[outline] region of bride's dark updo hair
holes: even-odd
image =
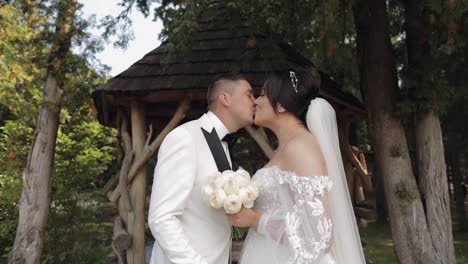
[[[315,68],[308,68],[306,69],[301,69],[281,71],[273,72],[266,80],[264,84],[264,93],[268,98],[275,112],[278,113],[277,103],[279,103],[289,112],[293,114],[305,124],[305,117],[311,100],[316,98],[319,92],[321,83],[320,79],[320,75]]]

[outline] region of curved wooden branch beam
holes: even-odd
[[[129,171],[127,178],[127,184],[131,183],[138,171],[143,165],[145,165],[149,158],[154,154],[161,144],[163,140],[171,130],[172,130],[185,118],[186,114],[189,109],[192,98],[192,94],[189,94],[181,101],[177,109],[175,114],[166,126],[150,145],[150,137],[152,134],[152,127],[150,126],[149,134],[143,150],[141,153],[137,153],[134,161]],[[120,196],[120,191],[121,187],[119,182],[119,186],[115,190],[110,197],[111,202],[116,202]]]
[[[132,208],[127,188],[127,175],[133,160],[134,154],[132,149],[132,145],[130,135],[128,131],[128,121],[126,117],[123,117],[121,129],[122,134],[122,138],[124,145],[125,150],[125,154],[120,172],[119,179],[119,186],[120,192],[122,196],[121,198],[124,206],[128,211],[132,211]]]
[[[344,146],[346,158],[351,161],[355,168],[362,181],[364,187],[366,191],[370,191],[369,192],[373,190],[371,181],[367,171],[361,164],[358,158],[354,154],[350,145],[348,143]]]
[[[119,172],[116,173],[116,174],[112,176],[109,180],[104,186],[101,191],[101,194],[106,195],[113,189],[118,182],[119,178]]]
[[[268,141],[265,131],[261,128],[256,129],[252,126],[248,126],[244,128],[247,132],[254,140],[259,146],[266,156],[270,159],[274,153],[274,152]]]
[[[149,131],[147,134],[147,139],[144,146],[148,146],[150,145],[153,132],[153,128],[152,124],[150,124]]]

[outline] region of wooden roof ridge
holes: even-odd
[[[164,41],[161,45],[150,51],[124,71],[112,78],[104,85],[96,89],[93,93],[93,97],[99,112],[104,99],[104,94],[110,95],[114,93],[119,95],[128,94],[156,93],[166,91],[180,92],[192,90],[206,90],[214,77],[220,74],[230,72],[240,72],[247,76],[253,87],[261,87],[265,77],[268,73],[278,70],[286,70],[298,67],[315,67],[313,63],[278,35],[267,32],[259,32],[244,25],[233,27],[226,23],[219,23],[229,21],[226,15],[222,20],[203,20],[193,32],[192,45],[188,55],[183,58],[175,57],[166,61],[168,41]],[[365,107],[357,98],[341,90],[338,84],[321,71],[327,84],[321,92],[327,97],[333,97],[342,104],[347,105],[359,112],[365,113]]]

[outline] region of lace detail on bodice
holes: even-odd
[[[327,251],[330,245],[332,225],[330,218],[326,214],[323,201],[325,193],[331,190],[332,186],[331,180],[326,176],[312,176],[308,177],[298,176],[293,172],[284,171],[276,166],[261,168],[253,177],[259,188],[259,196],[255,203],[255,210],[263,214],[259,223],[258,232],[263,234],[277,242],[289,246],[290,254],[288,263],[311,263],[315,261]]]
[[[255,202],[255,210],[262,213],[266,212],[271,211],[271,209],[277,208],[279,205],[279,200],[276,192],[272,192],[274,186],[278,184],[277,177],[274,176],[272,171],[268,173],[267,167],[262,169],[258,170],[256,174],[252,178],[257,185],[259,189],[259,195]]]
[[[297,176],[294,172],[284,171],[275,166],[260,168],[251,179],[256,182],[259,189],[259,196],[255,202],[255,209],[259,212],[266,212],[276,208],[280,205],[279,200],[278,193],[275,188],[279,184],[287,183],[291,186],[294,186],[298,194],[303,194],[310,199],[315,195],[322,195],[326,191],[330,191],[332,184],[331,180],[326,176],[315,176],[309,177]],[[301,198],[299,202],[304,201]]]

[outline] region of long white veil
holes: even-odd
[[[365,263],[361,242],[351,201],[346,180],[339,144],[337,124],[335,112],[332,106],[324,98],[316,98],[311,101],[306,117],[306,121],[308,129],[316,138],[319,144],[325,159],[329,176],[333,183],[333,188],[328,194],[328,201],[333,228],[331,251],[337,263]]]

